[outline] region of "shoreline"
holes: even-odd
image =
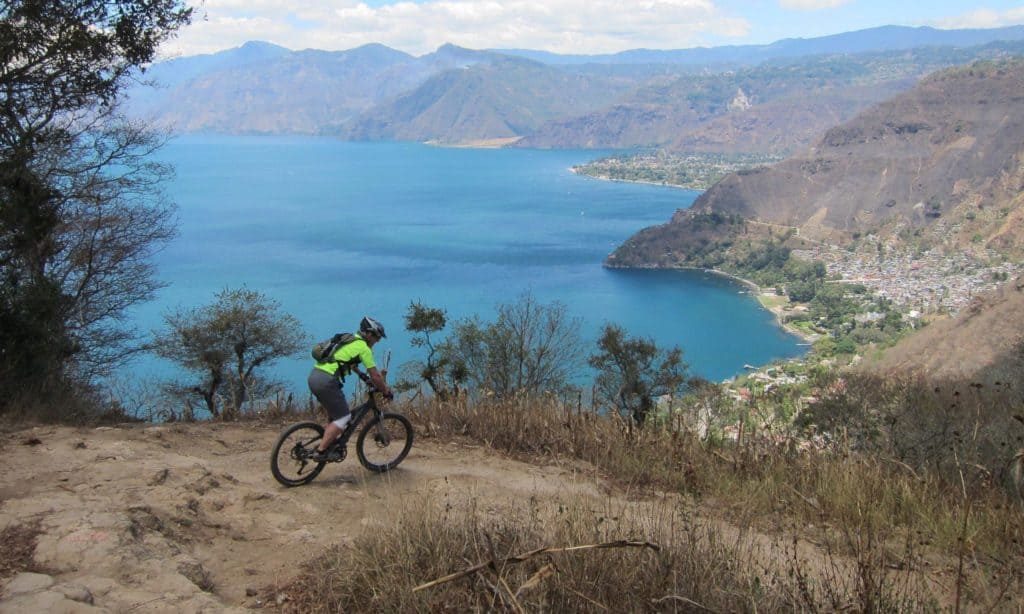
[[[796,327],[784,323],[784,309],[780,306],[769,306],[761,298],[762,290],[759,285],[752,281],[724,271],[708,268],[679,266],[673,267],[649,266],[613,266],[603,265],[607,268],[624,270],[633,269],[672,270],[684,270],[704,272],[727,278],[744,286],[753,292],[759,305],[773,314],[777,325],[784,331],[801,339],[809,345],[820,339],[821,335],[814,333],[809,333]]]
[[[581,172],[575,167],[570,167],[569,171],[574,174],[600,181],[606,181],[616,183],[623,183],[654,186],[693,191],[702,192],[708,189],[711,185],[689,186],[665,182],[622,179],[618,179],[604,175],[597,175]]]

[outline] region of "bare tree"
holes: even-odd
[[[478,388],[502,396],[519,393],[539,394],[546,392],[563,393],[569,388],[582,363],[584,353],[580,333],[580,319],[570,315],[566,306],[558,301],[548,304],[541,303],[528,291],[513,302],[499,305],[496,322],[486,324],[475,318],[459,321],[453,327],[453,334],[441,345],[441,354],[465,373],[468,380]]]
[[[173,383],[169,389],[201,400],[212,418],[239,411],[246,401],[279,388],[280,384],[263,376],[261,370],[278,359],[294,355],[308,347],[309,342],[297,319],[280,311],[277,302],[256,291],[243,288],[224,290],[217,294],[213,303],[201,307],[174,311],[163,316],[168,329],[155,335],[153,352],[180,365],[197,376],[199,381],[188,384]],[[226,391],[230,398],[227,402],[221,400]]]

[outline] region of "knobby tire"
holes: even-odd
[[[383,412],[379,417],[375,417],[364,426],[357,439],[356,450],[360,463],[370,472],[383,473],[392,470],[404,459],[412,447],[414,435],[412,423],[402,414]]]
[[[306,484],[316,478],[323,469],[326,463],[307,460],[300,450],[299,446],[310,452],[316,448],[323,436],[324,430],[323,426],[314,422],[303,422],[292,425],[282,432],[273,449],[271,459],[271,471],[276,480],[283,485],[290,487]]]

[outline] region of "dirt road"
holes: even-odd
[[[401,498],[433,494],[459,500],[473,499],[496,509],[534,495],[557,501],[559,497],[604,496],[601,480],[566,468],[536,466],[509,460],[483,448],[418,439],[406,461],[393,473],[381,477],[363,470],[352,453],[344,463],[331,465],[310,485],[288,489],[276,484],[269,472],[270,451],[282,424],[209,424],[131,425],[86,429],[46,426],[7,432],[0,437],[4,472],[0,476],[0,528],[35,526],[40,530],[32,566],[41,573],[24,573],[0,581],[0,612],[162,612],[243,611],[264,606],[266,588],[295,576],[302,561],[312,557],[320,543],[344,543],[372,524],[387,521],[389,507]]]

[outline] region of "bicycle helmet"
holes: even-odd
[[[362,318],[359,328],[360,333],[371,333],[380,338],[386,338],[385,330],[382,324],[376,320],[368,316]]]

